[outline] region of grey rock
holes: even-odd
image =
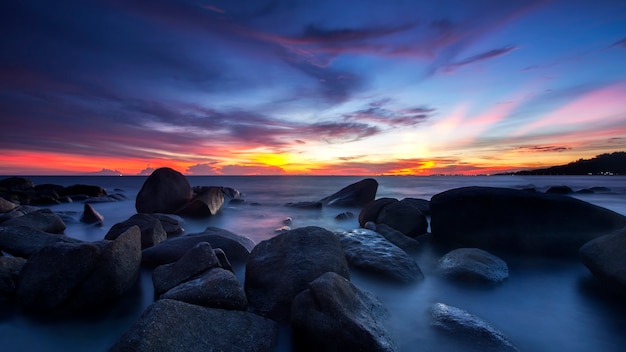
[[[0,198],[0,213],[5,213],[10,211],[16,208],[17,206],[16,204],[5,199],[1,197]]]
[[[335,272],[349,279],[349,272],[346,260],[340,242],[332,232],[319,227],[310,226],[291,230],[259,243],[250,254],[246,267],[245,282],[245,291],[250,305],[255,311],[264,316],[279,320],[287,320],[290,315],[291,304],[295,295],[308,288],[309,283],[324,273],[329,272]]]
[[[335,217],[336,220],[340,220],[340,221],[353,219],[355,216],[355,214],[351,212],[347,211],[349,212],[343,212],[339,214],[338,213]]]
[[[192,189],[184,175],[170,168],[159,168],[152,173],[146,180],[137,196],[135,205],[138,213],[174,213],[191,200],[193,193]]]
[[[377,232],[390,242],[402,249],[408,253],[412,253],[417,252],[420,248],[420,243],[415,239],[411,237],[407,236],[401,232],[385,224],[374,225],[374,231]]]
[[[412,201],[404,199],[404,200],[396,202],[392,202],[382,207],[376,219],[376,224],[385,224],[403,233],[408,236],[413,237],[426,233],[428,228],[428,222],[424,214],[422,214],[418,207],[414,206]]]
[[[190,201],[175,212],[177,214],[182,216],[197,217],[208,217],[216,214],[220,210],[224,203],[224,194],[221,187],[202,187],[200,188],[194,188],[195,193],[193,197]]]
[[[597,237],[626,226],[626,217],[614,212],[568,196],[501,188],[479,187],[463,187],[438,194],[431,198],[431,231],[436,242],[456,247],[475,247],[487,250],[503,250],[534,255],[563,256],[575,256],[582,245]]]
[[[438,273],[446,277],[466,281],[500,282],[508,278],[509,273],[507,264],[503,260],[488,252],[477,248],[461,248],[450,251],[439,260],[437,267]]]
[[[104,218],[100,213],[95,210],[91,204],[84,204],[84,210],[80,220],[82,222],[90,224],[98,224],[102,225],[104,221]]]
[[[68,196],[81,195],[85,195],[89,197],[96,197],[107,196],[107,193],[105,189],[99,186],[91,185],[77,184],[64,188],[59,194],[59,196]]]
[[[247,299],[240,283],[232,272],[221,268],[211,268],[198,276],[190,280],[180,284],[161,295],[161,299],[170,299],[177,300],[201,306],[233,310],[245,310],[247,307]]]
[[[141,233],[142,247],[143,249],[151,247],[160,243],[167,239],[167,234],[161,224],[160,220],[148,214],[135,214],[127,220],[116,224],[111,227],[105,236],[105,239],[109,240],[113,240],[133,226],[139,226]]]
[[[39,209],[39,210],[25,214],[25,215],[13,218],[3,222],[2,226],[25,226],[34,228],[45,232],[59,234],[63,233],[66,227],[61,218],[49,209]]]
[[[180,259],[174,263],[159,266],[154,269],[152,276],[156,294],[158,296],[174,287],[211,268],[219,267],[220,263],[213,250],[210,244],[206,242],[201,242],[194,246],[184,255]]]
[[[220,248],[225,252],[229,260],[235,263],[245,262],[248,258],[250,252],[255,245],[253,241],[248,238],[217,227],[208,227],[201,233],[193,234],[169,239],[163,242],[158,245],[144,250],[142,260],[143,264],[149,266],[155,266],[174,262],[180,258],[190,249],[200,242],[209,242],[213,248]]]
[[[0,256],[0,296],[10,296],[14,294],[16,289],[18,276],[22,268],[26,262],[26,259],[17,257],[5,256]]]
[[[581,247],[579,251],[580,258],[584,265],[597,277],[607,283],[626,292],[626,255],[623,254],[626,247],[626,227],[609,234],[602,236],[590,241]]]
[[[360,228],[349,231],[335,232],[342,246],[349,264],[366,272],[374,274],[396,281],[405,283],[414,282],[423,278],[423,274],[415,260],[408,256],[407,253],[387,240],[379,233],[369,230]]]
[[[441,303],[435,303],[431,308],[431,312],[433,320],[432,325],[439,330],[449,334],[451,337],[465,341],[471,344],[474,349],[478,351],[519,351],[508,338],[494,327],[475,316],[462,309]]]
[[[396,351],[397,347],[381,322],[388,315],[380,301],[368,292],[360,290],[345,278],[335,273],[329,272],[311,282],[309,288],[297,295],[293,301],[291,313],[291,322],[298,335],[302,339],[300,343],[306,345],[307,350],[332,351]]]
[[[570,187],[566,186],[552,186],[545,192],[547,193],[556,194],[560,194],[564,195],[574,193],[574,192]]]
[[[377,192],[378,182],[371,178],[367,178],[347,186],[335,193],[320,200],[321,203],[331,206],[356,207],[361,207],[374,200]]]
[[[31,227],[21,226],[0,226],[0,250],[4,251],[15,256],[27,258],[36,252],[47,246],[57,243],[80,243],[81,241],[64,235],[47,233]]]
[[[424,199],[416,198],[406,198],[402,200],[402,201],[415,207],[419,209],[421,213],[425,215],[426,216],[430,216],[431,212],[430,211],[430,201]]]
[[[41,210],[42,208],[34,206],[28,205],[20,205],[9,211],[5,213],[1,213],[0,216],[0,224],[3,223],[8,220],[19,217],[37,211]]]
[[[156,218],[160,221],[163,229],[167,234],[167,238],[174,236],[181,235],[184,231],[183,225],[185,221],[179,216],[171,214],[153,213],[149,216]]]
[[[240,351],[268,352],[274,350],[277,337],[277,326],[275,322],[247,312],[232,310],[226,310],[203,307],[173,300],[163,299],[157,301],[148,307],[138,322],[132,327],[108,350],[112,352],[133,351],[157,352],[176,351],[196,352],[213,351],[232,351],[236,348]]]
[[[370,221],[375,223],[381,210],[387,205],[399,201],[394,198],[379,198],[369,203],[364,206],[359,214],[358,220],[361,227],[364,227],[365,224]]]

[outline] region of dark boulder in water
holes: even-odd
[[[290,207],[294,208],[305,209],[317,210],[322,208],[323,206],[322,202],[317,201],[304,201],[300,202],[290,202],[285,204],[286,207]]]
[[[104,221],[104,217],[98,212],[95,210],[91,204],[84,204],[84,210],[80,220],[82,222],[90,224],[97,224],[102,225]]]
[[[17,206],[16,204],[5,199],[1,197],[0,198],[0,213],[6,213],[16,208]]]
[[[361,290],[352,284],[345,278],[333,272],[324,274],[310,283],[309,288],[298,294],[293,301],[291,316],[291,322],[298,338],[296,343],[306,346],[305,350],[321,351],[397,351],[395,344],[382,324],[382,320],[387,314],[385,309],[379,300],[369,293]]]
[[[89,197],[97,197],[106,196],[107,194],[106,190],[100,186],[90,185],[77,184],[72,186],[67,187],[60,191],[59,196],[68,196],[85,195]]]
[[[551,186],[546,192],[546,193],[557,194],[571,194],[575,192],[568,186]]]
[[[59,234],[63,233],[66,227],[65,223],[63,222],[61,218],[49,209],[41,209],[5,221],[1,224],[4,226],[24,226],[29,227],[50,233]]]
[[[413,238],[409,237],[385,224],[375,224],[371,223],[374,227],[372,230],[380,234],[384,237],[390,242],[397,246],[408,253],[410,253],[418,251],[420,247],[420,242]]]
[[[518,351],[514,344],[502,333],[486,322],[462,309],[441,303],[436,303],[431,306],[431,312],[433,320],[432,325],[439,330],[446,333],[451,337],[468,344],[465,350],[476,351]]]
[[[127,220],[116,224],[111,227],[105,236],[105,239],[109,240],[113,240],[133,226],[138,226],[141,232],[141,237],[142,249],[148,248],[156,245],[166,240],[167,238],[167,234],[161,224],[160,220],[148,214],[135,214]]]
[[[186,204],[192,199],[193,193],[192,189],[188,181],[183,174],[170,168],[159,168],[152,173],[146,180],[137,196],[135,205],[138,213],[174,213]]]
[[[503,260],[486,251],[476,248],[460,248],[451,251],[443,256],[439,261],[437,267],[437,272],[442,275],[449,278],[465,281],[488,282],[500,282],[508,278],[508,266]]]
[[[320,227],[309,226],[288,231],[257,244],[251,253],[246,266],[245,283],[245,290],[250,306],[259,314],[278,320],[287,320],[290,315],[292,301],[297,294],[308,288],[309,283],[326,272],[335,272],[344,277],[349,278],[349,270],[341,244],[333,233]]]
[[[423,275],[417,263],[404,251],[390,242],[379,233],[369,230],[360,228],[349,231],[336,232],[346,256],[348,263],[352,266],[363,270],[364,272],[374,274],[392,280],[404,283],[412,282],[423,279]]]
[[[597,277],[607,283],[626,292],[626,227],[609,234],[599,237],[587,243],[580,248],[579,255],[584,265]]]
[[[420,211],[419,207],[414,200],[408,198],[401,201],[391,198],[381,198],[368,204],[364,207],[359,215],[359,220],[360,226],[364,226],[368,221],[372,221],[377,224],[385,224],[397,230],[410,237],[415,237],[427,232],[428,226],[428,222],[424,214]]]
[[[138,352],[169,351],[185,351],[189,352],[212,351],[230,351],[234,350],[264,352],[273,352],[277,337],[277,324],[271,320],[243,311],[208,308],[175,300],[162,299],[157,301],[147,308],[138,322],[132,327],[110,348],[111,352],[118,352],[134,351]]]
[[[219,248],[223,250],[229,261],[236,263],[245,262],[255,245],[253,241],[248,238],[217,227],[208,227],[202,232],[169,239],[154,247],[148,248],[143,251],[142,261],[144,265],[153,266],[171,263],[175,262],[194,246],[201,242],[208,242],[215,249]]]
[[[47,246],[58,243],[80,243],[81,241],[64,235],[48,233],[31,227],[23,226],[0,226],[0,250],[4,251],[15,256],[26,258]]]
[[[548,194],[501,188],[481,187],[465,187],[447,191],[436,195],[431,200],[431,231],[436,242],[456,247],[475,247],[487,250],[505,250],[536,255],[550,255],[575,256],[583,244],[597,237],[626,226],[626,217],[614,212],[568,196]]]
[[[176,211],[176,214],[183,216],[196,217],[208,217],[216,214],[220,210],[224,203],[224,195],[222,187],[207,186],[205,187],[195,187],[193,198],[181,208]]]
[[[374,200],[377,192],[378,182],[371,178],[367,178],[347,186],[335,193],[320,200],[321,203],[332,206],[355,207],[361,207]]]
[[[6,256],[0,256],[0,296],[13,296],[15,292],[17,284],[17,280],[20,272],[26,262],[26,259],[18,257]]]

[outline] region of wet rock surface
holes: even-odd
[[[448,278],[464,281],[487,282],[501,282],[509,276],[508,266],[503,260],[486,251],[475,248],[460,248],[449,252],[440,259],[437,266],[437,272],[441,275]]]

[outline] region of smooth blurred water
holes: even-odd
[[[413,255],[427,278],[423,281],[412,285],[394,285],[353,272],[352,281],[358,286],[372,292],[382,300],[390,312],[387,326],[402,351],[427,351],[472,350],[471,346],[460,345],[448,337],[439,334],[431,328],[428,307],[437,301],[462,308],[482,318],[504,333],[523,351],[623,351],[626,341],[622,330],[626,323],[626,306],[612,295],[599,289],[586,268],[575,259],[569,260],[526,257],[515,258],[507,257],[510,273],[509,279],[502,284],[491,286],[474,286],[451,283],[431,274],[441,254],[432,249]],[[292,227],[315,225],[331,230],[356,228],[358,224],[356,218],[348,221],[335,221],[335,215],[350,210],[358,216],[358,209],[325,207],[321,210],[306,210],[284,207],[284,203],[318,200],[362,178],[358,177],[259,176],[249,177],[196,176],[187,178],[193,186],[207,185],[232,187],[242,192],[245,203],[225,206],[217,216],[200,220],[185,220],[186,233],[200,232],[208,226],[217,226],[248,237],[258,242],[271,237],[287,216],[293,219]],[[137,287],[122,303],[104,314],[88,318],[48,321],[25,316],[9,307],[0,306],[0,351],[105,351],[136,320],[153,299],[150,271],[145,270]],[[482,177],[374,177],[379,183],[377,197],[411,197],[429,199],[439,192],[458,187],[479,185],[522,189],[532,187],[544,192],[549,186],[566,185],[576,190],[597,186],[610,187],[610,192],[574,195],[575,197],[626,215],[626,176],[488,176]],[[119,192],[127,196],[126,201],[92,204],[105,218],[105,224],[101,227],[84,225],[78,221],[84,206],[79,202],[51,206],[52,210],[69,215],[75,220],[67,223],[66,235],[88,241],[101,240],[111,226],[135,214],[134,200],[146,177],[29,177],[37,184],[51,183],[64,185],[87,184],[104,186],[109,193]],[[290,351],[289,335],[282,333],[278,350]],[[238,276],[243,281],[243,269],[239,267]]]

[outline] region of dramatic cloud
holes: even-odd
[[[573,149],[572,148],[563,146],[554,146],[548,145],[550,146],[522,146],[518,148],[522,151],[529,152],[561,152],[569,150]]]

